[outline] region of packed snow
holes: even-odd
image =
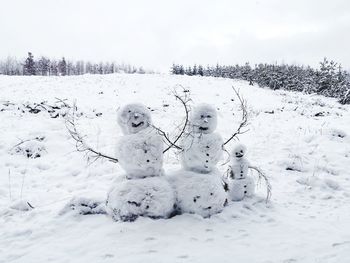
[[[219,78],[137,74],[113,74],[64,77],[20,77],[0,76],[0,262],[169,262],[350,262],[350,106],[342,106],[334,99],[300,93],[266,89],[250,86],[245,82]],[[171,213],[157,201],[169,204],[179,198],[168,194],[173,191],[163,179],[175,174],[186,196],[193,194],[192,182],[200,189],[218,184],[205,182],[227,175],[236,141],[228,143],[222,157],[215,166],[219,177],[211,177],[211,173],[200,173],[183,169],[181,153],[173,148],[163,155],[161,175],[142,179],[125,180],[127,172],[121,164],[101,159],[95,160],[76,150],[76,143],[67,131],[65,117],[70,105],[77,104],[77,128],[91,147],[116,158],[119,141],[143,131],[127,131],[117,123],[123,105],[136,102],[146,105],[152,118],[152,123],[174,138],[178,134],[185,115],[182,104],[173,96],[173,91],[190,91],[192,111],[201,103],[211,104],[217,113],[217,127],[215,131],[225,141],[233,134],[241,120],[240,105],[232,89],[233,85],[247,101],[249,117],[249,131],[238,137],[248,150],[244,156],[252,164],[258,167],[269,177],[272,187],[272,198],[266,203],[266,189],[263,181],[259,181],[255,171],[249,170],[247,175],[257,182],[255,194],[240,201],[231,201],[219,211],[209,214],[189,213],[158,219],[158,215]],[[131,189],[131,197],[137,199],[142,187],[154,190],[146,201],[133,200],[143,208],[152,205],[152,213],[131,222],[114,221],[105,205],[108,193],[113,194],[126,188]],[[203,191],[204,199],[211,200],[211,189]],[[118,207],[121,199],[112,198]],[[134,185],[136,180],[146,180],[141,184]],[[199,197],[198,207],[205,207]],[[146,113],[144,124],[151,120]],[[220,192],[214,201],[222,199]],[[185,179],[196,176],[192,181]],[[140,123],[134,123],[135,129]]]

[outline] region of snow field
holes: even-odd
[[[89,75],[69,77],[16,77],[0,76],[0,227],[0,262],[228,262],[350,262],[350,256],[350,146],[350,106],[342,106],[333,99],[284,91],[274,91],[250,86],[245,82],[224,79],[160,75],[115,75]],[[22,109],[22,104],[46,101],[52,105],[60,98],[72,103],[75,99],[79,110],[85,114],[78,121],[80,130],[92,146],[110,155],[115,155],[115,144],[123,133],[117,122],[117,110],[126,103],[138,101],[151,108],[153,122],[174,136],[183,118],[182,105],[172,96],[172,90],[180,85],[190,90],[194,105],[200,103],[209,103],[215,106],[218,112],[218,131],[224,140],[230,136],[239,123],[240,118],[239,105],[231,89],[232,84],[239,89],[243,97],[248,101],[250,121],[249,131],[239,138],[248,148],[247,158],[252,165],[261,167],[269,177],[273,188],[271,203],[265,204],[263,183],[257,189],[257,196],[238,202],[232,202],[220,213],[206,219],[198,215],[185,214],[168,219],[141,218],[132,223],[115,222],[104,214],[82,215],[76,210],[61,213],[73,198],[105,200],[108,190],[124,172],[116,163],[98,161],[87,164],[83,154],[76,152],[74,142],[67,132],[63,118],[53,118],[44,111],[34,114]],[[172,149],[164,155],[164,169],[167,175],[180,168],[180,159]],[[30,149],[41,149],[39,158],[27,158],[25,150],[17,152],[11,149],[22,140],[30,140]],[[228,164],[222,165],[228,159],[226,155],[218,167],[221,174],[225,172]],[[22,211],[29,204],[35,208]],[[15,105],[5,107],[6,100]],[[227,148],[231,150],[234,144],[229,144]]]

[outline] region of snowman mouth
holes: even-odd
[[[206,127],[203,127],[201,126],[200,125],[199,130],[206,131],[210,128]]]
[[[243,157],[243,154],[236,154],[236,157],[239,158]]]
[[[132,127],[135,128],[142,126],[144,123],[145,122],[138,122],[140,123],[135,124],[137,123],[132,123]]]

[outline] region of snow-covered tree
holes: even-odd
[[[23,68],[24,75],[36,75],[36,67],[34,59],[34,57],[31,52],[28,52],[28,56],[26,60],[25,61]]]
[[[50,60],[47,58],[43,56],[38,60],[37,65],[37,73],[43,76],[45,76],[49,75],[50,71]]]
[[[65,59],[63,56],[62,60],[59,61],[58,65],[59,75],[63,76],[67,75],[67,64]]]

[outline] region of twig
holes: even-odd
[[[84,138],[78,131],[76,127],[75,118],[76,105],[74,103],[71,115],[67,115],[66,119],[66,127],[71,136],[76,142],[76,149],[78,152],[82,152],[87,154],[87,156],[98,159],[99,158],[105,158],[112,162],[117,163],[118,159],[107,155],[100,152],[96,150],[91,147],[85,142]]]
[[[190,100],[188,93],[188,91],[183,87],[182,86],[183,89],[184,95],[185,93],[184,97],[180,96],[175,89],[173,93],[176,99],[180,101],[184,108],[185,112],[185,121],[182,128],[180,132],[172,142],[169,137],[164,131],[157,127],[153,125],[151,126],[154,128],[159,132],[159,134],[163,136],[168,143],[168,147],[162,152],[164,153],[166,152],[173,147],[174,147],[179,150],[183,150],[181,147],[176,144],[182,136],[184,133],[188,124],[189,120],[189,114],[190,110],[189,109],[188,104]]]
[[[169,137],[164,131],[157,127],[151,124],[151,128],[152,126],[160,135],[164,137],[164,139],[168,142],[169,146],[165,149],[167,150],[163,150],[163,154],[164,153],[172,147],[176,147],[174,148],[181,150],[182,148],[177,145],[169,139]]]
[[[235,133],[234,132],[231,136],[222,146],[224,146],[228,143],[234,138],[238,135],[246,133],[248,131],[242,131],[240,130],[248,125],[248,119],[247,104],[246,100],[244,100],[239,93],[233,86],[232,88],[240,102],[240,107],[242,111],[242,118],[240,124]]]
[[[56,101],[57,100],[56,104],[58,102],[62,103],[65,107],[70,108],[70,105],[65,102],[66,101],[68,100],[66,99],[62,99],[55,97]]]
[[[266,192],[266,201],[267,203],[270,199],[272,194],[272,187],[270,183],[268,178],[267,177],[263,172],[262,170],[257,167],[253,166],[249,166],[250,169],[254,170],[258,173],[259,179],[259,181],[262,177],[263,178],[265,182],[267,194]]]

